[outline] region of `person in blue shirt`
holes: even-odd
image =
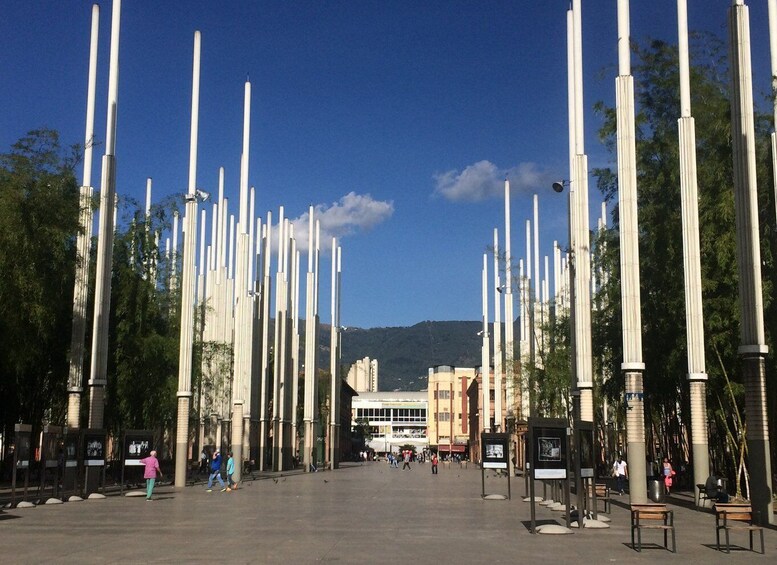
[[[229,452],[229,455],[226,467],[227,479],[227,491],[236,490],[237,488],[237,483],[233,481],[232,477],[235,469],[235,466],[232,452]]]
[[[207,487],[207,492],[212,492],[212,487],[213,479],[216,478],[222,487],[221,492],[226,491],[226,487],[224,482],[221,476],[221,467],[222,457],[218,449],[214,454],[211,464],[211,471],[208,482]]]

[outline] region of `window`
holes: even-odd
[[[446,400],[450,399],[450,391],[448,390],[440,390],[438,393],[438,398],[442,400]]]

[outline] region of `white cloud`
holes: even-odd
[[[554,179],[550,172],[542,169],[535,163],[529,162],[521,163],[511,168],[501,169],[489,161],[483,160],[466,167],[460,171],[454,169],[433,176],[436,184],[434,195],[439,195],[448,200],[455,201],[475,202],[493,198],[502,198],[504,194],[504,178],[510,179],[511,193],[531,193],[547,189]]]
[[[320,245],[323,252],[331,248],[332,237],[340,238],[362,231],[366,231],[385,221],[392,216],[394,209],[393,201],[381,201],[373,199],[370,194],[357,194],[352,191],[331,204],[319,204],[314,206],[314,220],[320,222]],[[309,213],[306,212],[297,218],[292,220],[297,247],[301,251],[305,252],[308,248],[308,235]],[[277,239],[277,225],[273,236]]]

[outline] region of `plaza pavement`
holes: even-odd
[[[153,503],[142,498],[111,495],[105,499],[7,510],[0,517],[0,561],[4,563],[137,563],[150,562],[271,563],[300,564],[325,562],[348,563],[607,563],[701,562],[708,563],[773,563],[777,555],[777,530],[765,529],[766,556],[746,551],[747,534],[735,533],[732,540],[738,547],[729,556],[715,550],[714,515],[692,509],[689,494],[674,495],[669,502],[675,512],[677,555],[662,549],[660,532],[648,530],[642,540],[647,544],[639,554],[630,548],[628,497],[613,496],[611,529],[584,529],[569,535],[532,535],[529,530],[530,504],[523,501],[524,480],[512,479],[512,500],[482,500],[480,468],[440,465],[439,474],[432,476],[429,465],[412,464],[412,470],[390,469],[386,463],[348,463],[335,472],[276,474],[245,482],[238,491],[206,493],[203,484],[178,490],[166,484],[157,489]],[[490,476],[486,481],[486,494],[507,494],[507,479]],[[564,514],[537,506],[537,520],[564,523]]]

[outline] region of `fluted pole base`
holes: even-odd
[[[233,406],[233,415],[232,419],[233,425],[231,436],[231,448],[233,459],[235,463],[235,469],[233,473],[233,481],[237,483],[241,481],[241,475],[243,456],[243,428],[244,424],[243,407],[242,402],[236,402]]]
[[[316,431],[317,429],[316,422],[310,421],[304,421],[304,438],[303,461],[305,472],[311,472],[311,465],[315,465],[317,460],[316,448],[317,442]]]
[[[68,400],[67,426],[69,430],[76,430],[80,428],[81,389],[69,391]]]
[[[691,426],[692,456],[695,499],[697,506],[703,507],[696,485],[705,484],[707,478],[710,474],[709,457],[709,450],[707,434],[706,401],[706,381],[690,381]]]
[[[269,429],[269,425],[268,420],[264,419],[259,421],[259,469],[263,471],[268,470],[271,457],[269,445],[269,437],[268,433]]]
[[[753,510],[758,513],[757,519],[760,525],[775,524],[774,513],[772,475],[767,413],[766,408],[766,391],[765,358],[761,355],[742,355],[743,377],[745,388],[745,410],[747,417],[747,445],[750,476],[750,497]]]
[[[626,398],[627,452],[626,462],[628,467],[630,503],[635,504],[643,504],[648,502],[647,495],[646,456],[644,421],[643,375],[641,371],[635,371],[625,370]]]
[[[189,416],[191,397],[188,395],[179,395],[178,400],[177,425],[176,437],[175,460],[175,471],[174,486],[177,488],[182,488],[186,486],[187,471],[188,467],[189,438]]]

